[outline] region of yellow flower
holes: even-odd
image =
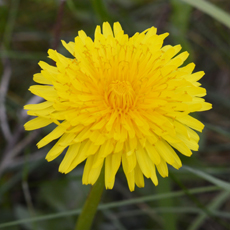
[[[60,164],[59,171],[63,173],[68,173],[86,159],[83,176],[83,184],[94,184],[100,174],[103,164],[105,164],[105,187],[110,189],[114,187],[115,176],[121,163],[128,182],[129,189],[133,191],[136,184],[139,188],[144,186],[144,176],[151,179],[156,186],[158,184],[156,169],[162,177],[168,176],[168,163],[178,170],[182,165],[180,159],[174,149],[187,156],[191,156],[191,150],[197,151],[199,138],[194,129],[201,132],[204,126],[201,122],[189,115],[190,112],[209,110],[212,106],[201,98],[206,95],[206,91],[197,81],[204,76],[204,71],[192,73],[195,66],[192,62],[184,67],[180,67],[188,56],[187,52],[176,55],[182,49],[180,45],[173,46],[167,45],[162,47],[163,41],[168,35],[168,33],[157,35],[154,27],[148,29],[129,38],[124,32],[118,22],[113,24],[113,32],[108,22],[104,22],[101,34],[100,25],[96,28],[94,41],[82,31],[78,32],[75,42],[63,43],[64,47],[72,54],[74,58],[67,58],[53,50],[48,51],[49,57],[56,62],[56,68],[44,62],[38,62],[43,71],[34,75],[34,81],[42,85],[31,86],[29,90],[34,94],[44,98],[45,102],[24,106],[30,116],[38,116],[25,124],[25,130],[34,130],[54,123],[58,126],[37,144],[39,149],[54,140],[60,138],[47,154],[46,159],[51,161],[60,155],[64,149],[68,148],[64,158]]]

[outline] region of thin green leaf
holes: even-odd
[[[177,0],[170,0],[170,1],[172,8],[170,22],[171,20],[170,27],[170,35],[171,35],[173,39],[175,44],[181,44],[182,48],[182,51],[188,51],[190,55],[189,56],[185,63],[189,63],[192,62],[194,54],[193,55],[193,50],[189,42],[188,35],[188,31],[190,23],[192,8],[191,6],[187,4]]]
[[[150,210],[148,210],[148,213],[154,213],[152,214],[160,213],[158,214],[165,213],[174,213],[181,214],[179,213],[188,214],[203,214],[204,212],[200,208],[190,207],[155,207],[154,209]],[[128,210],[120,212],[117,216],[120,217],[124,218],[127,217],[132,217],[141,215],[145,215],[146,213],[141,210],[137,209],[135,210]],[[230,218],[230,213],[228,212],[216,211],[212,210],[208,210],[214,216],[224,218]]]
[[[103,214],[109,219],[110,219],[116,229],[123,230],[127,230],[125,227],[118,218],[112,211],[108,210],[104,211],[103,210]]]
[[[162,194],[154,195],[141,197],[118,202],[113,202],[106,204],[102,204],[98,206],[98,210],[104,210],[112,208],[115,208],[127,205],[133,205],[139,203],[168,198],[173,197],[179,197],[185,195],[184,191],[175,191],[177,192],[173,192]],[[81,209],[77,209],[75,210],[67,211],[58,213],[41,216],[21,220],[13,221],[1,224],[0,225],[0,229],[11,226],[19,225],[20,224],[32,222],[37,221],[43,221],[58,218],[80,214],[82,210]],[[216,191],[220,189],[219,187],[215,186],[205,186],[207,187],[203,187],[187,190],[192,194],[197,194],[207,192]]]
[[[31,52],[26,53],[24,52],[12,51],[0,50],[0,57],[2,58],[6,57],[14,59],[20,59],[37,60],[46,60],[48,59],[47,56],[40,52],[40,53]]]
[[[14,28],[15,23],[18,11],[20,0],[13,0],[11,4],[13,6],[10,8],[8,20],[6,25],[5,28],[3,40],[3,44],[5,45],[6,49],[9,49],[12,36],[12,35]]]
[[[205,124],[205,127],[223,136],[230,138],[230,132],[226,131],[220,127],[210,124]]]
[[[105,3],[101,0],[91,0],[91,3],[95,12],[102,23],[103,22],[108,21],[110,24],[112,21],[111,17],[110,15],[106,8]]]
[[[201,0],[180,0],[184,2],[185,2],[207,14],[220,22],[229,28],[230,28],[230,15],[226,12],[213,4],[207,1]]]
[[[222,188],[225,190],[230,191],[230,183],[223,181],[210,175],[209,175],[206,173],[197,169],[193,169],[193,168],[187,166],[183,166],[183,169],[185,169],[198,176]]]
[[[212,214],[217,209],[229,198],[230,192],[230,191],[224,191],[222,192],[216,196],[208,206],[208,211],[209,209]],[[188,230],[195,230],[200,229],[200,228],[202,224],[205,220],[207,217],[206,213],[201,213],[189,227]]]

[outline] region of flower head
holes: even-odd
[[[200,97],[206,96],[206,91],[197,81],[203,76],[205,72],[192,73],[195,67],[193,63],[180,67],[188,56],[187,51],[177,55],[181,49],[180,45],[173,46],[167,45],[162,47],[164,40],[168,33],[157,35],[154,27],[148,29],[131,37],[124,33],[119,23],[114,23],[112,31],[109,23],[105,22],[101,31],[100,25],[96,28],[94,41],[82,31],[78,32],[75,42],[63,43],[64,47],[74,56],[68,59],[54,50],[48,50],[49,57],[56,62],[56,67],[51,66],[44,62],[38,62],[43,71],[34,75],[34,81],[42,85],[31,86],[29,90],[34,94],[44,98],[45,103],[25,105],[28,114],[36,117],[25,124],[25,130],[34,130],[54,123],[58,126],[37,144],[39,149],[56,139],[60,138],[47,154],[46,159],[51,161],[60,155],[64,149],[68,148],[58,170],[63,173],[68,173],[86,159],[83,176],[83,184],[94,184],[100,174],[103,164],[105,164],[105,187],[110,189],[114,187],[115,176],[121,164],[127,179],[129,188],[132,192],[137,184],[138,188],[144,186],[144,176],[151,179],[156,186],[158,184],[156,169],[162,177],[168,176],[168,164],[177,169],[181,167],[181,162],[175,150],[187,156],[192,154],[191,150],[197,151],[199,138],[194,130],[201,131],[205,125],[188,114],[192,112],[208,110],[212,107]]]

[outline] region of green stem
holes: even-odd
[[[104,167],[103,167],[100,175],[97,181],[92,187],[85,203],[81,213],[79,217],[78,218],[75,228],[75,230],[90,230],[93,220],[97,210],[98,205],[100,201],[104,188]]]
[[[177,228],[177,221],[176,216],[174,212],[168,213],[167,212],[161,214],[163,218],[163,229],[166,230],[176,230]],[[171,182],[168,177],[167,179],[164,178],[159,178],[159,184],[156,188],[157,193],[160,195],[165,193],[169,193],[169,195],[172,191],[171,190]],[[158,202],[160,208],[170,207],[174,207],[174,199],[171,197],[169,197],[165,199],[159,199]]]

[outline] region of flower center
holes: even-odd
[[[110,106],[114,109],[122,110],[126,110],[126,111],[131,108],[131,107],[134,103],[135,93],[129,81],[123,81],[115,80],[117,81],[112,81],[110,85],[109,84],[108,98],[108,102]]]
[[[127,81],[120,81],[116,80],[118,81],[113,81],[110,85],[112,91],[116,94],[120,96],[125,96],[123,95],[127,94],[132,91],[132,88],[131,84]]]

